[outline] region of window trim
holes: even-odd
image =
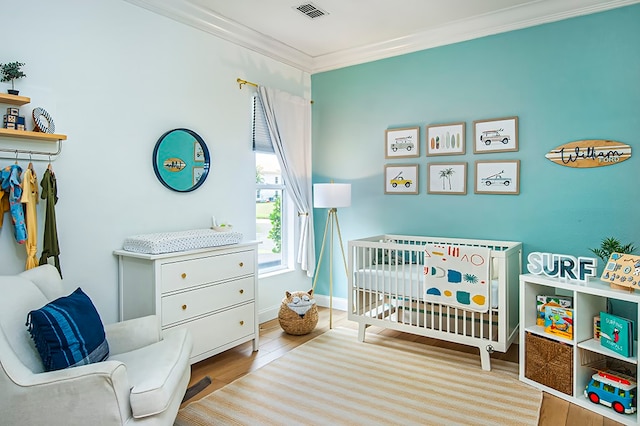
[[[287,191],[286,181],[283,177],[280,184],[266,183],[256,183],[255,189],[257,194],[257,190],[281,190],[281,251],[280,253],[281,261],[279,265],[261,267],[260,258],[258,254],[258,274],[265,274],[290,269],[292,261],[290,257],[290,248],[292,241],[291,237],[294,231],[291,203]],[[263,152],[259,152],[260,154],[275,155]],[[257,157],[256,159],[256,167],[257,165]]]

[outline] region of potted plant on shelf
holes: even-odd
[[[14,89],[14,84],[15,80],[19,79],[26,76],[26,74],[20,68],[26,64],[15,61],[10,63],[0,64],[0,70],[2,74],[2,78],[0,81],[5,82],[11,81],[11,89],[8,89],[8,93],[14,95],[18,95],[19,91]]]
[[[589,249],[600,258],[606,265],[612,253],[631,254],[635,251],[635,246],[631,243],[624,245],[617,239],[613,237],[608,237],[603,240],[599,248]]]

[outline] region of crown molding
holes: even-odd
[[[246,48],[303,71],[311,73],[312,69],[313,58],[285,44],[207,9],[194,4],[187,0],[124,0],[127,2],[193,27],[235,44]]]
[[[384,42],[324,55],[314,58],[313,67],[313,73],[322,72],[405,54],[441,46],[535,26],[599,12],[638,3],[640,0],[614,0],[610,1],[588,0],[582,3],[591,3],[578,8],[567,3],[554,0],[543,0],[522,6],[506,9],[493,13],[458,21],[426,31]]]
[[[459,42],[558,21],[640,3],[640,0],[580,0],[580,5],[576,6],[575,1],[541,0],[479,16],[454,22],[425,31],[383,42],[313,57],[274,39],[237,23],[208,9],[195,5],[188,0],[124,0],[130,3],[193,27],[311,74],[327,71]]]

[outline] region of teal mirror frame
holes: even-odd
[[[183,128],[176,128],[165,133],[158,139],[153,152],[153,166],[156,177],[168,189],[179,192],[188,192],[193,191],[201,186],[208,176],[210,165],[210,156],[209,151],[204,141],[198,134],[191,130]]]

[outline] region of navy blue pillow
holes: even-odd
[[[47,372],[106,360],[109,354],[109,348],[101,319],[95,307],[89,297],[78,287],[73,293],[68,296],[59,298],[49,303],[40,309],[29,312],[26,324]]]

